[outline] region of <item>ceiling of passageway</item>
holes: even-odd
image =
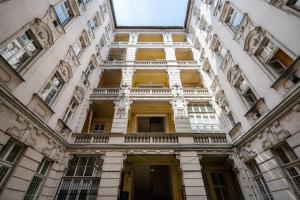
[[[186,23],[188,10],[189,10],[190,0],[110,0],[111,2],[116,27],[119,28],[184,28]]]

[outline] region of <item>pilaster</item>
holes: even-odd
[[[122,82],[120,88],[119,97],[118,95],[117,101],[113,102],[115,103],[115,111],[113,119],[112,127],[111,132],[114,133],[126,133],[127,131],[128,119],[128,115],[130,107],[131,101],[129,96],[131,87],[132,79],[134,71],[133,67],[127,67],[122,69]]]
[[[117,200],[118,198],[119,185],[120,185],[121,172],[123,165],[123,161],[124,157],[122,152],[119,152],[115,151],[113,152],[107,152],[105,155],[103,164],[102,168],[102,172],[99,190],[98,191],[98,198],[96,199],[105,200]]]
[[[185,101],[181,82],[180,77],[180,70],[176,67],[169,67],[168,70],[169,79],[169,83],[173,97],[173,98],[170,103],[171,103],[173,109],[175,126],[176,132],[182,133],[183,132],[190,133],[192,132],[189,119],[188,116],[187,106],[187,102]]]
[[[185,191],[186,200],[207,200],[207,197],[205,189],[202,175],[201,170],[200,159],[195,151],[189,151],[187,152],[181,152],[178,156],[179,161],[180,159],[180,165],[182,172],[183,184]]]

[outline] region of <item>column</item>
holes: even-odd
[[[130,107],[131,101],[129,96],[132,82],[132,79],[134,71],[133,67],[127,67],[123,69],[122,70],[122,80],[120,88],[119,97],[118,95],[117,101],[113,102],[115,103],[115,109],[112,126],[111,132],[114,133],[125,133],[127,132],[128,120],[128,115]]]
[[[187,152],[180,152],[179,157],[178,155],[180,162],[180,166],[182,171],[183,185],[185,189],[186,200],[207,200],[207,198],[203,180],[201,171],[201,167],[199,159],[200,159],[195,151],[191,151]]]
[[[107,152],[105,155],[103,164],[102,168],[102,172],[99,190],[98,193],[98,198],[96,199],[103,200],[117,200],[118,196],[118,192],[120,183],[121,175],[121,171],[123,167],[123,161],[124,157],[123,156],[123,152],[119,152],[115,151],[113,152]]]
[[[129,38],[129,44],[134,45],[137,43],[138,39],[138,33],[132,32],[134,33],[130,33]]]
[[[172,47],[167,47],[165,48],[164,48],[166,56],[166,59],[168,63],[168,65],[177,65],[176,57],[175,53],[175,49]]]
[[[170,103],[171,103],[173,110],[174,119],[176,132],[187,133],[191,133],[192,131],[188,115],[187,107],[187,103],[185,102],[180,77],[180,70],[176,67],[170,67],[168,68],[169,82],[169,87],[171,88],[171,92],[173,96],[173,98]]]
[[[164,43],[168,45],[171,45],[172,43],[172,37],[171,33],[167,32],[165,32],[164,34],[163,32]]]

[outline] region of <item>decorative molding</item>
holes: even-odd
[[[34,24],[33,24],[31,29],[33,33],[36,37],[41,45],[44,49],[48,49],[54,44],[53,35],[51,30],[48,24],[47,24],[40,19],[38,18],[37,17],[34,21]]]

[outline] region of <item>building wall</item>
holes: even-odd
[[[300,33],[299,13],[284,4],[270,4],[264,0],[246,1],[207,1],[195,0],[191,1],[187,30],[113,30],[113,22],[109,2],[102,0],[91,0],[86,6],[74,0],[68,1],[74,16],[66,26],[55,25],[58,19],[53,9],[60,1],[34,1],[28,2],[9,0],[0,2],[0,49],[23,32],[30,29],[41,48],[37,55],[20,71],[12,69],[6,61],[0,59],[0,150],[11,141],[21,145],[22,149],[18,158],[11,166],[9,175],[0,186],[0,199],[23,199],[44,157],[51,161],[51,167],[45,177],[39,193],[39,199],[53,199],[70,161],[74,155],[100,155],[103,160],[101,179],[96,199],[118,199],[121,176],[128,155],[163,155],[176,156],[180,163],[183,187],[187,199],[207,199],[201,163],[207,159],[225,158],[232,165],[245,199],[263,199],[254,178],[248,163],[256,162],[273,199],[298,199],[299,192],[281,161],[276,150],[285,144],[289,145],[297,157],[290,166],[295,167],[299,166],[300,149],[299,144],[299,83],[293,83],[288,78],[292,75],[299,78],[299,59],[300,47],[298,37]],[[164,102],[170,105],[175,128],[168,136],[163,134],[139,136],[133,133],[133,137],[127,133],[130,107],[134,102]],[[251,52],[255,45],[246,41],[254,38],[261,42],[261,29],[264,36],[268,36],[295,61],[282,76],[274,78]],[[212,103],[217,112],[221,129],[216,132],[207,129],[200,133],[193,133],[188,114],[188,103]],[[95,104],[112,100],[115,107],[110,134],[102,135],[82,133],[84,124],[89,118]],[[136,70],[166,70],[168,77],[168,87],[161,91],[153,89],[133,90],[132,79]],[[57,70],[66,82],[54,102],[48,106],[41,99],[41,90]],[[98,86],[104,70],[121,69],[122,75],[120,87],[102,90]],[[233,86],[233,82],[242,77],[245,79],[255,95],[258,101],[250,108]],[[200,73],[204,88],[195,88],[188,90],[182,87],[181,70],[193,70]],[[235,34],[225,25],[226,9],[230,5],[243,14],[243,20]],[[136,61],[136,51],[145,49],[160,50],[165,54],[165,60]],[[73,97],[77,99],[78,105],[70,121],[66,124],[62,119],[70,102]],[[139,34],[160,34],[164,41],[145,43],[137,42]],[[124,49],[123,61],[109,61],[110,48]],[[82,35],[86,45],[84,51],[76,57],[72,44]],[[217,41],[221,42],[226,49],[226,56],[221,60],[213,49]],[[101,23],[93,34],[88,25],[88,20],[92,19],[97,12]],[[175,52],[179,49],[194,54],[186,61],[177,61]],[[172,34],[190,36],[186,42],[172,43]],[[129,42],[112,42],[119,33],[129,35]],[[83,74],[91,61],[94,67],[90,76],[87,80]],[[228,115],[229,110],[232,114],[236,125],[231,124]],[[199,25],[204,20],[208,23],[205,27]],[[0,166],[5,163],[0,155]],[[203,28],[208,32],[203,37]]]

